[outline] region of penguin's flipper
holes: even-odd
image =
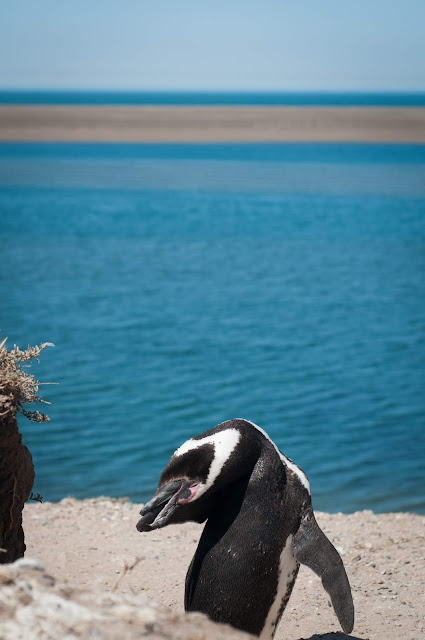
[[[345,633],[351,633],[354,625],[354,609],[350,585],[345,570],[341,557],[335,548],[317,524],[311,506],[303,515],[300,526],[293,539],[294,554],[297,560],[311,569],[321,578],[323,586],[329,595],[334,609],[342,628]]]

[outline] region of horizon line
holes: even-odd
[[[378,89],[366,88],[336,89],[332,88],[310,89],[297,89],[293,88],[283,89],[247,88],[234,89],[224,88],[137,88],[97,87],[93,88],[85,87],[49,87],[45,86],[41,87],[20,87],[0,86],[0,92],[50,92],[71,93],[76,92],[99,93],[109,92],[134,93],[164,93],[183,94],[188,93],[211,94],[219,93],[226,94],[262,94],[266,93],[271,94],[322,94],[425,94],[425,88],[396,89],[394,88],[376,88]]]

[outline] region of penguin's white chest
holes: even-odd
[[[297,572],[299,565],[294,555],[292,541],[293,536],[289,535],[281,552],[279,564],[279,576],[275,599],[270,609],[260,636],[260,640],[270,640],[273,638],[278,622],[289,597]]]

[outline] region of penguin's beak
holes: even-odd
[[[140,513],[142,517],[136,525],[137,530],[141,532],[150,531],[165,526],[178,506],[179,500],[185,499],[189,497],[191,492],[188,487],[190,483],[184,479],[179,479],[168,483],[164,486],[158,489],[154,497],[146,504]]]

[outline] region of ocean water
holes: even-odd
[[[292,106],[396,106],[425,107],[425,92],[310,92],[273,92],[247,91],[243,92],[217,91],[113,91],[102,90],[94,91],[83,90],[79,91],[53,90],[4,90],[0,91],[0,104],[48,104],[143,105],[215,105]]]
[[[189,437],[232,417],[244,417],[264,427],[282,450],[306,471],[312,484],[314,506],[321,510],[350,512],[361,509],[425,511],[424,483],[425,479],[425,145],[240,144],[224,145],[0,144],[1,334],[20,346],[48,341],[55,343],[32,369],[40,379],[59,383],[41,388],[52,421],[39,425],[20,419],[24,440],[33,453],[37,473],[34,490],[53,502],[65,496],[127,496],[142,502],[154,492],[160,472],[177,446]]]

